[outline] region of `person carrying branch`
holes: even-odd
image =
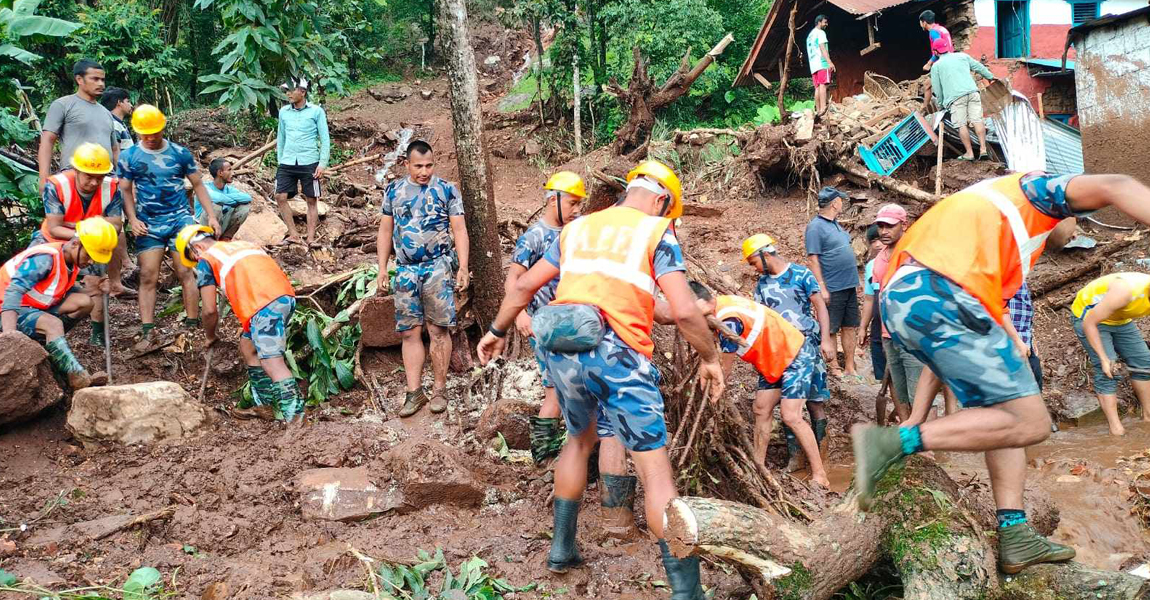
[[[550,377],[554,380],[569,434],[555,469],[554,532],[547,567],[560,574],[582,563],[575,541],[580,500],[587,481],[587,461],[599,437],[594,422],[602,409],[616,436],[631,453],[644,489],[648,527],[659,541],[673,600],[703,600],[698,557],[675,559],[663,538],[664,508],[677,494],[666,444],[667,436],[658,372],[651,360],[654,348],[651,333],[655,317],[655,292],[661,288],[681,333],[700,355],[699,377],[702,386],[716,402],[725,386],[713,337],[687,283],[683,255],[671,224],[683,211],[681,182],[672,170],[663,164],[649,159],[629,172],[626,196],[620,204],[579,219],[565,227],[544,258],[520,277],[478,346],[479,360],[485,364],[505,351],[507,330],[538,290],[559,275],[555,299],[533,315],[532,328]]]
[[[195,271],[196,284],[203,299],[203,327],[205,334],[205,348],[210,348],[217,340],[219,313],[217,309],[217,290],[222,291],[243,329],[239,347],[246,363],[254,402],[258,405],[271,404],[278,410],[282,419],[290,425],[302,424],[304,417],[304,401],[294,377],[284,359],[287,341],[286,330],[296,306],[295,292],[288,277],[272,257],[253,243],[238,241],[218,241],[210,227],[199,225],[188,225],[177,235],[176,246],[182,265]]]
[[[1120,436],[1126,433],[1118,414],[1117,397],[1116,361],[1121,360],[1131,367],[1131,384],[1142,408],[1142,421],[1150,421],[1150,349],[1134,321],[1150,315],[1150,275],[1136,272],[1123,272],[1106,275],[1090,282],[1077,293],[1072,305],[1071,323],[1093,366],[1093,384],[1101,407],[1107,419],[1111,435]]]
[[[1005,573],[1016,573],[1033,564],[1073,559],[1075,549],[1048,541],[1027,524],[1023,503],[1027,461],[1025,448],[1047,439],[1052,423],[1031,370],[1003,326],[1004,308],[1042,253],[1049,235],[1063,219],[1113,206],[1141,223],[1150,224],[1150,188],[1125,175],[1052,176],[1036,172],[989,179],[947,197],[924,213],[894,247],[880,297],[881,317],[894,342],[913,354],[926,365],[918,383],[911,420],[899,428],[857,424],[852,430],[860,506],[867,511],[874,501],[878,481],[906,456],[926,451],[984,452],[998,511],[999,563]],[[925,423],[923,417],[944,381],[965,410]]]
[[[54,369],[74,391],[92,385],[92,377],[73,354],[65,335],[76,323],[90,314],[95,304],[93,295],[107,292],[107,279],[102,277],[91,290],[81,290],[75,283],[82,270],[94,263],[108,264],[118,241],[117,228],[102,217],[94,217],[77,222],[75,236],[64,242],[45,243],[32,246],[8,260],[0,269],[0,322],[4,333],[18,331],[44,344]]]
[[[836,355],[832,336],[823,336],[822,332],[829,331],[829,314],[818,283],[811,271],[806,267],[786,261],[778,254],[774,239],[764,234],[756,234],[742,241],[742,258],[761,274],[753,294],[754,301],[779,313],[805,336],[805,345],[799,357],[799,376],[773,382],[760,380],[760,389],[766,393],[757,397],[753,407],[757,433],[769,441],[773,420],[773,408],[781,402],[788,456],[788,471],[793,472],[801,468],[801,459],[804,454],[812,466],[812,478],[819,482],[818,472],[822,470],[820,457],[828,423],[825,405],[830,396],[827,386],[827,361]],[[804,402],[810,414],[811,425],[802,419],[801,409]],[[765,461],[765,446],[761,458]]]

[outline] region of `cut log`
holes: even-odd
[[[246,156],[240,159],[232,165],[233,170],[237,170],[246,164],[260,157],[268,151],[276,147],[277,141],[272,141],[259,148]]]
[[[922,190],[893,178],[885,176],[881,176],[869,171],[863,167],[852,163],[842,158],[838,158],[833,163],[835,167],[851,175],[873,182],[890,191],[898,193],[910,199],[932,205],[942,199],[941,197]]]
[[[1115,259],[1115,254],[1133,244],[1134,240],[1122,239],[1095,249],[1092,256],[1084,261],[1079,265],[1067,271],[1053,273],[1050,277],[1037,278],[1030,287],[1033,299],[1038,299],[1068,284],[1090,275]]]
[[[341,171],[350,167],[371,162],[380,158],[382,154],[377,153],[347,162],[333,167],[329,169],[329,173],[335,173]]]

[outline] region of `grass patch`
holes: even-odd
[[[792,572],[788,575],[777,580],[774,586],[779,595],[778,597],[783,600],[799,600],[806,597],[806,593],[812,586],[812,579],[811,572],[801,563],[797,562],[791,565]]]

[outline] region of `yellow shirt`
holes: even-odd
[[[1141,273],[1127,272],[1107,275],[1094,280],[1089,283],[1078,292],[1072,305],[1072,312],[1076,318],[1084,318],[1085,314],[1099,303],[1108,291],[1111,282],[1120,278],[1132,287],[1133,299],[1126,305],[1115,312],[1100,324],[1116,326],[1123,325],[1137,319],[1150,315],[1150,275]]]

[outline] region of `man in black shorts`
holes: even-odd
[[[858,378],[854,355],[860,318],[857,290],[859,282],[858,268],[849,233],[837,223],[837,217],[843,210],[847,195],[834,187],[824,187],[818,194],[819,213],[808,225],[805,232],[805,245],[808,256],[808,264],[819,284],[823,298],[828,307],[830,331],[824,333],[835,337],[841,330],[845,376]],[[828,362],[833,376],[841,374],[837,359]]]
[[[276,200],[282,217],[288,229],[287,241],[301,243],[287,199],[301,191],[307,203],[307,243],[309,247],[317,247],[316,230],[318,223],[318,212],[317,203],[321,192],[320,183],[328,166],[330,155],[330,138],[324,109],[307,101],[308,83],[306,79],[294,79],[283,87],[291,104],[282,107],[279,112],[277,147]]]

